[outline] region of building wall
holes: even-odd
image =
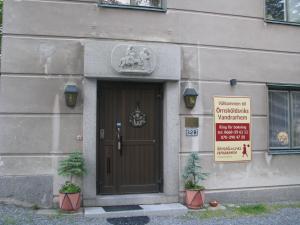
[[[53,179],[53,189],[55,196],[62,181],[56,174],[57,162],[71,151],[82,148],[80,137],[82,129],[83,98],[79,95],[79,102],[73,110],[65,106],[63,91],[65,83],[69,81],[75,82],[79,85],[82,95],[84,41],[89,40],[104,40],[171,43],[181,47],[182,55],[181,92],[188,85],[195,87],[200,93],[194,110],[187,110],[182,101],[180,105],[181,131],[181,147],[180,160],[182,169],[189,152],[198,151],[201,156],[205,170],[210,172],[209,179],[205,183],[209,197],[217,196],[224,201],[257,200],[244,194],[260,190],[261,196],[282,190],[283,198],[300,198],[299,194],[300,183],[300,155],[286,155],[274,156],[268,154],[267,82],[282,83],[300,83],[300,28],[295,26],[264,23],[264,0],[201,0],[168,0],[168,9],[166,13],[135,10],[101,8],[97,7],[96,0],[22,0],[5,0],[4,5],[4,15],[0,109],[1,130],[0,135],[0,176],[15,176],[50,175]],[[252,100],[252,122],[253,160],[249,163],[216,164],[213,160],[213,139],[212,100],[214,95],[235,95],[250,96]],[[184,116],[198,116],[200,120],[200,131],[198,137],[185,137],[183,124]],[[237,87],[230,87],[229,82],[231,78],[238,79]]]

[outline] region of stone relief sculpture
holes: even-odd
[[[126,47],[126,50],[123,45],[119,46],[118,46],[113,50],[112,55],[112,65],[115,70],[121,73],[131,73],[150,74],[155,70],[156,64],[155,56],[152,51],[152,50],[146,47],[142,46],[135,46],[131,45]]]
[[[136,49],[132,46],[129,46],[127,50],[126,56],[121,58],[119,67],[120,67],[123,69],[139,69],[144,70],[150,66],[146,64],[149,64],[150,62],[151,53],[145,48],[138,54]]]

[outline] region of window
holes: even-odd
[[[283,22],[290,23],[300,23],[300,0],[266,0],[266,20],[271,21]]]
[[[279,86],[269,85],[269,145],[271,153],[285,154],[286,153],[300,153],[300,88],[293,86]]]
[[[163,0],[100,0],[100,4],[101,6],[112,7],[119,7],[130,8],[145,9],[150,10],[165,11],[163,3]]]

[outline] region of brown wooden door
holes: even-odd
[[[125,83],[107,82],[100,82],[98,88],[98,140],[99,140],[97,152],[97,183],[98,193],[103,194],[119,194],[142,193],[160,192],[162,188],[162,181],[161,177],[162,171],[162,153],[161,155],[162,135],[162,89],[160,84]]]

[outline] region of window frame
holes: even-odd
[[[267,19],[267,0],[265,0],[264,3],[264,21],[268,23],[281,24],[285,25],[300,26],[300,22],[291,22],[287,20],[287,12],[286,8],[285,9],[284,12],[284,21],[272,19]],[[286,7],[286,0],[284,0],[284,2],[285,6]]]
[[[296,92],[300,92],[300,84],[283,84],[271,83],[267,83],[268,93],[268,99],[267,103],[268,105],[267,109],[268,131],[268,150],[269,154],[274,155],[281,155],[296,154],[300,154],[300,147],[293,148],[292,146],[293,141],[292,136],[293,129],[291,125],[293,121],[292,118],[293,114],[292,107],[292,93],[296,91]],[[269,95],[270,91],[284,91],[288,92],[289,106],[288,114],[289,122],[289,137],[290,135],[289,142],[289,147],[271,147],[270,144],[270,97]]]
[[[167,0],[161,0],[161,7],[154,7],[140,6],[126,5],[108,4],[102,3],[102,0],[98,0],[98,7],[109,8],[124,9],[141,10],[147,11],[160,12],[167,12]]]

